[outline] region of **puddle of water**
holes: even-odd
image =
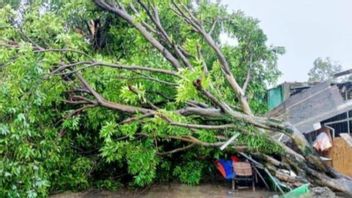
[[[126,198],[179,198],[241,198],[265,198],[270,197],[277,193],[261,189],[256,189],[255,193],[250,189],[241,189],[231,193],[231,185],[204,184],[197,186],[190,186],[182,184],[171,184],[169,185],[154,185],[150,188],[146,190],[130,191],[132,190],[121,190],[117,192],[113,192],[92,190],[78,193],[67,192],[51,196],[51,198]]]

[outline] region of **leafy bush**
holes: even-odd
[[[202,177],[202,173],[203,169],[204,168],[202,163],[198,161],[191,161],[182,165],[176,166],[173,172],[173,175],[179,179],[182,183],[193,185],[199,184],[200,181]]]
[[[101,189],[112,191],[116,191],[120,189],[122,186],[122,184],[118,181],[116,181],[112,179],[106,179],[104,180],[97,180],[95,183],[96,188]]]

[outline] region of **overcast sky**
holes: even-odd
[[[283,72],[283,76],[280,78],[279,83],[285,81],[305,81],[308,79],[307,74],[312,65],[314,60],[318,57],[329,57],[333,60],[337,61],[346,69],[352,68],[352,0],[222,0],[222,4],[228,5],[229,10],[242,10],[248,15],[256,18],[260,20],[260,25],[268,37],[268,44],[283,46],[286,48],[286,54],[280,57],[279,62],[279,69]]]

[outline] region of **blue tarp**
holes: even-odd
[[[233,161],[231,160],[223,160],[222,159],[218,160],[218,161],[225,171],[226,174],[225,179],[230,180],[234,179],[235,175],[236,175],[233,169]]]

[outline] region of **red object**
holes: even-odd
[[[217,160],[215,162],[217,170],[218,169],[222,176],[226,178],[227,176],[226,171],[224,167],[220,162],[221,161]],[[233,165],[231,166],[234,167],[234,163],[236,162],[240,162],[239,158],[236,156],[231,156],[231,160]]]
[[[231,160],[234,162],[240,162],[239,158],[236,156],[231,156]]]
[[[226,177],[226,173],[223,167],[219,161],[217,160],[215,161],[217,169],[219,170],[223,177]]]

